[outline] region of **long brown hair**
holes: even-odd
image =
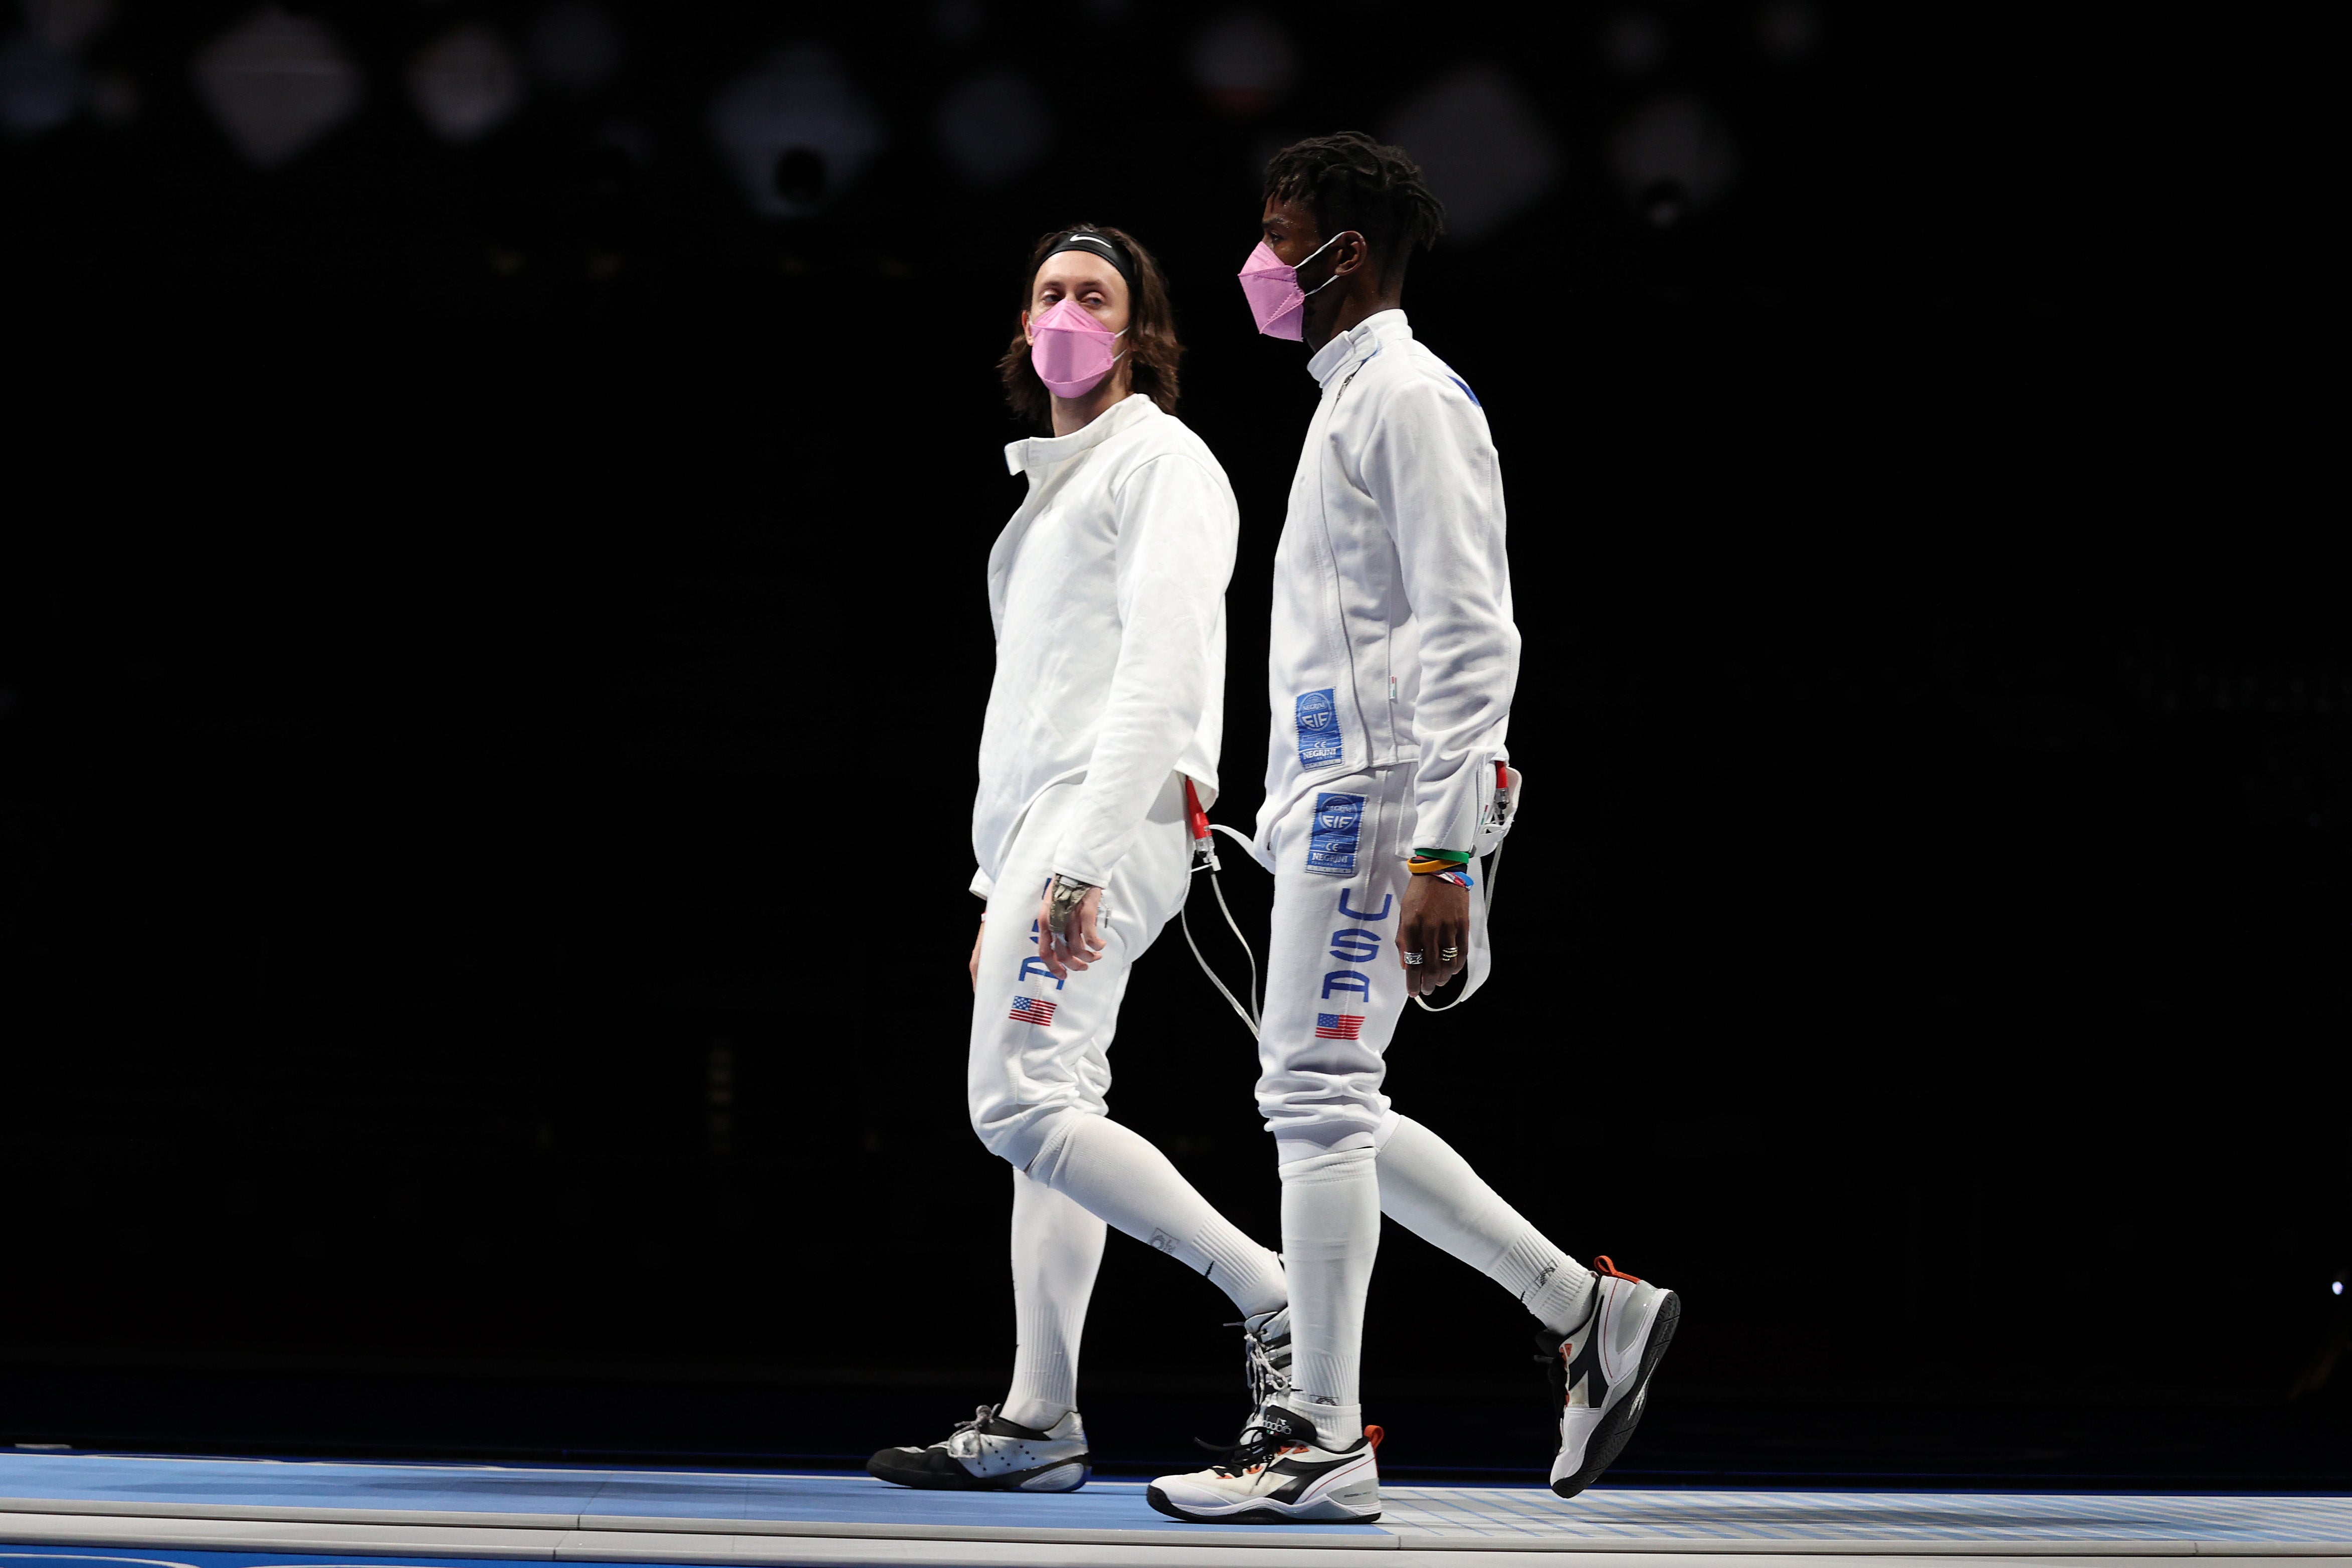
[[[1037,240],[1023,277],[1022,309],[1026,310],[1036,275],[1050,254],[1074,233],[1091,233],[1109,240],[1129,258],[1131,278],[1129,325],[1123,343],[1128,355],[1133,390],[1150,396],[1162,412],[1173,414],[1179,396],[1179,363],[1183,350],[1176,333],[1172,305],[1164,276],[1154,258],[1138,241],[1118,228],[1078,223],[1048,232]],[[999,366],[1009,405],[1017,416],[1051,428],[1051,395],[1034,373],[1030,348],[1017,327]]]

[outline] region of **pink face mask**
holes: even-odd
[[[1029,321],[1033,365],[1039,378],[1056,397],[1076,398],[1089,393],[1111,373],[1118,356],[1112,346],[1124,332],[1112,333],[1074,300],[1064,299]]]
[[[1302,290],[1297,282],[1297,269],[1281,262],[1267,244],[1260,241],[1237,276],[1261,334],[1293,341],[1303,341],[1303,312],[1306,300],[1336,279],[1337,274],[1313,290]],[[1311,261],[1341,236],[1335,236],[1304,260]]]

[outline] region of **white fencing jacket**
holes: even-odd
[[[979,868],[971,890],[987,898],[1024,812],[1045,788],[1066,780],[1083,779],[1051,865],[1057,873],[1102,885],[1175,772],[1197,782],[1204,806],[1215,797],[1225,653],[1224,597],[1239,535],[1237,505],[1223,468],[1198,437],[1141,394],[1129,396],[1072,435],[1017,441],[1005,447],[1008,470],[1028,475],[1028,495],[1000,534],[990,557],[988,584],[998,655],[982,743],[972,839]]]
[[[1323,389],[1297,471],[1275,565],[1270,667],[1271,731],[1265,798],[1258,818],[1256,851],[1273,868],[1276,834],[1288,809],[1323,780],[1402,762],[1415,764],[1414,820],[1404,847],[1472,850],[1495,790],[1495,763],[1506,760],[1508,710],[1517,682],[1521,640],[1514,623],[1498,459],[1483,410],[1465,382],[1413,337],[1402,310],[1384,310],[1328,343],[1307,364]]]

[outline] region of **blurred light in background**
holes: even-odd
[[[941,148],[950,162],[971,181],[981,185],[998,184],[1025,171],[1046,152],[1052,133],[1052,117],[1041,93],[1028,79],[1005,69],[971,79],[953,89],[941,104],[935,121]]]
[[[89,84],[89,104],[93,118],[101,124],[112,128],[126,127],[137,119],[141,104],[139,82],[133,78],[121,72],[105,72],[95,76]]]
[[[69,53],[82,48],[104,26],[113,13],[112,0],[25,0],[23,9],[29,31],[57,49]]]
[[[461,144],[478,139],[510,116],[522,101],[523,83],[515,61],[498,36],[482,25],[468,24],[448,32],[416,57],[408,74],[410,97],[428,126],[445,141]]]
[[[881,122],[829,50],[815,45],[784,49],[727,89],[713,106],[712,127],[756,212],[775,217],[811,214],[852,183],[882,144]]]
[[[1232,16],[1208,28],[1196,41],[1192,60],[1194,79],[1214,106],[1227,113],[1242,116],[1257,115],[1281,98],[1290,85],[1295,59],[1289,40],[1276,24],[1260,13],[1247,12]]]
[[[1688,94],[1673,94],[1652,100],[1622,122],[1610,139],[1607,156],[1611,171],[1622,189],[1654,226],[1671,226],[1717,200],[1735,181],[1739,168],[1739,152],[1727,128],[1706,103]]]
[[[1628,11],[1618,14],[1604,23],[1600,33],[1600,55],[1605,66],[1619,76],[1636,78],[1649,75],[1663,64],[1668,51],[1669,37],[1662,18],[1648,11]]]
[[[80,74],[70,56],[37,32],[26,32],[0,45],[0,124],[16,135],[30,135],[51,130],[69,120],[80,105],[83,89]]]
[[[570,0],[561,0],[538,15],[525,38],[525,52],[534,73],[548,86],[562,92],[586,93],[603,86],[619,68],[623,50],[619,30],[609,16],[598,6]]]
[[[1454,238],[1474,243],[1545,196],[1558,179],[1560,159],[1556,143],[1530,100],[1508,75],[1491,66],[1472,66],[1448,75],[1403,105],[1390,119],[1385,139],[1405,149],[1421,164],[1434,193],[1444,205],[1447,231]]]
[[[973,42],[984,29],[986,18],[984,9],[978,0],[936,0],[930,10],[933,34],[941,44],[961,46]]]
[[[1820,46],[1822,26],[1820,10],[1809,0],[1771,0],[1759,12],[1756,33],[1758,47],[1767,60],[1777,65],[1796,65],[1811,58]]]
[[[196,91],[236,148],[257,167],[273,168],[294,157],[357,110],[363,95],[360,75],[331,33],[317,21],[271,7],[260,10],[200,51],[193,67]]]

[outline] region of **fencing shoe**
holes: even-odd
[[[1381,1427],[1367,1426],[1364,1436],[1337,1452],[1318,1446],[1313,1422],[1276,1405],[1269,1406],[1224,1459],[1202,1471],[1158,1478],[1148,1489],[1147,1500],[1157,1511],[1180,1520],[1197,1522],[1273,1524],[1301,1522],[1369,1523],[1381,1517],[1375,1451],[1383,1436]]]
[[[997,1416],[994,1406],[982,1405],[972,1419],[958,1424],[946,1439],[925,1447],[901,1447],[883,1449],[869,1459],[866,1471],[880,1480],[918,1489],[1062,1492],[1082,1488],[1090,1474],[1090,1456],[1079,1415],[1074,1409],[1044,1432]]]
[[[1649,1381],[1673,1338],[1680,1318],[1677,1295],[1621,1272],[1606,1256],[1596,1258],[1593,1302],[1584,1322],[1562,1336],[1540,1330],[1536,1336],[1559,1424],[1559,1447],[1550,1471],[1552,1490],[1562,1498],[1574,1497],[1594,1482],[1623,1449],[1642,1415]]]

